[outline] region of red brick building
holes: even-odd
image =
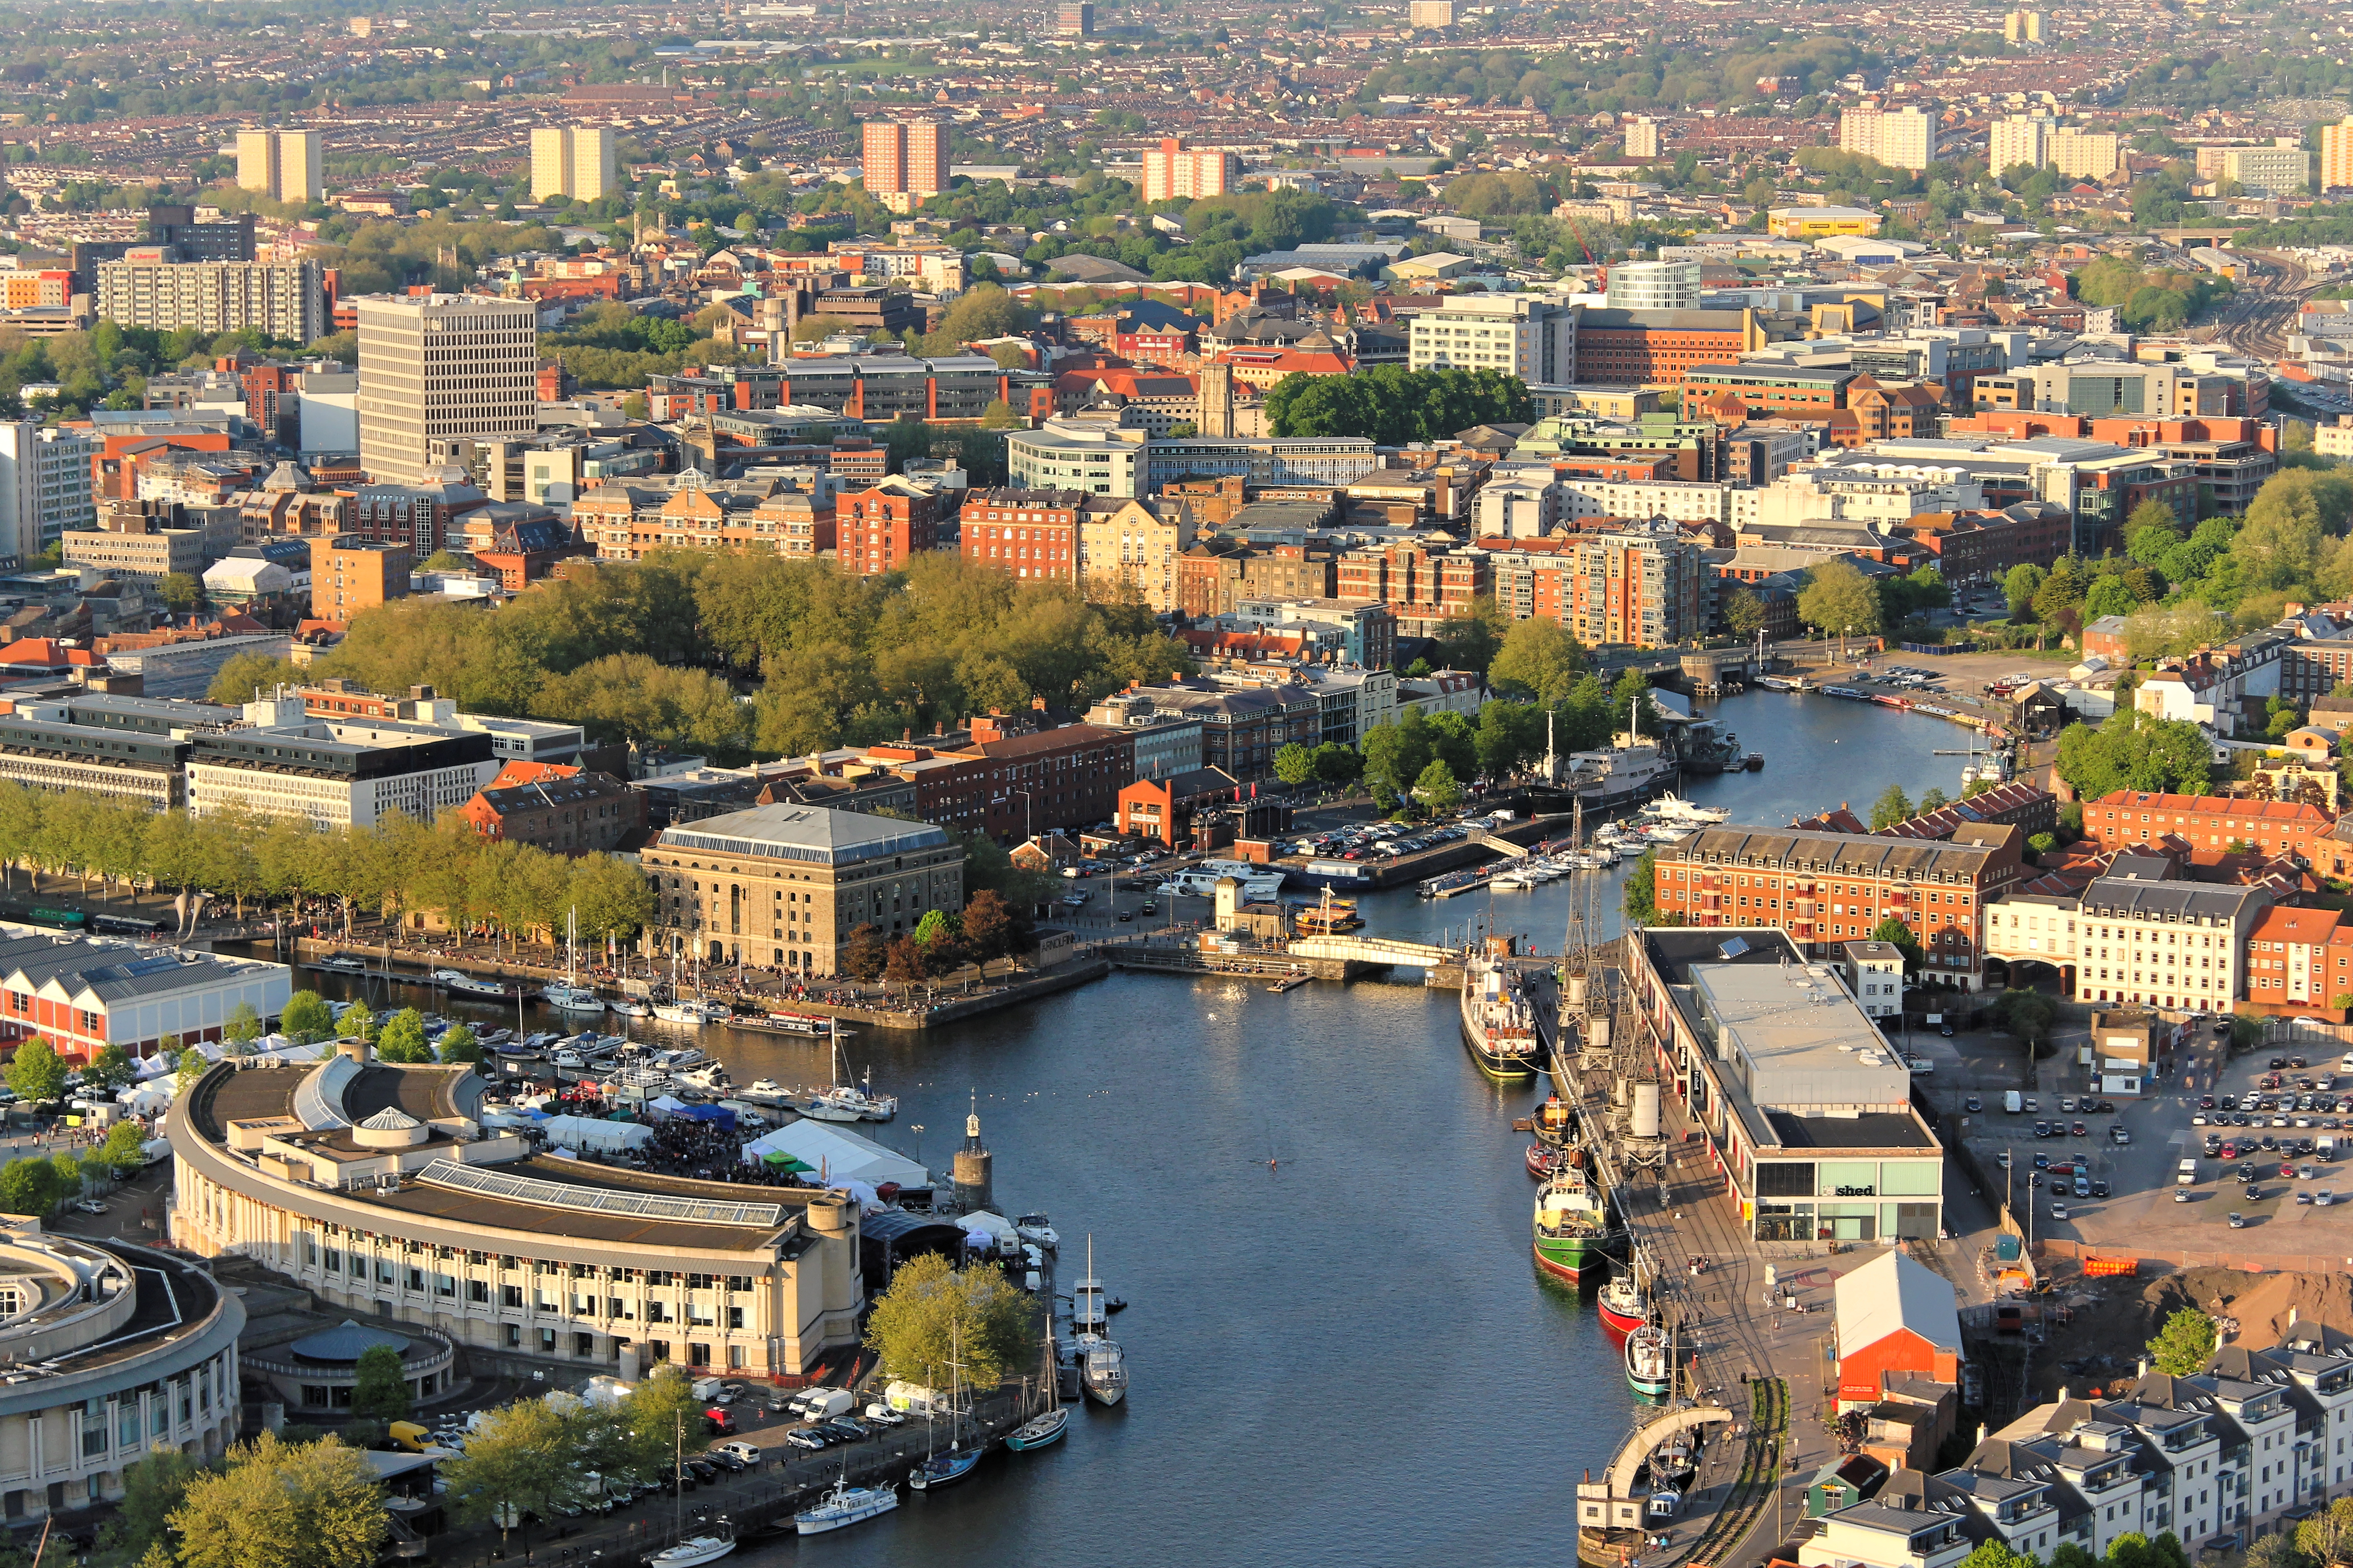
[[[1079,529],[1087,496],[1084,491],[992,489],[971,491],[960,512],[960,551],[964,558],[1023,580],[1078,582]]]
[[[2315,805],[2232,797],[2119,791],[2083,804],[2084,841],[2097,850],[2128,849],[2170,835],[2180,837],[2199,855],[2214,854],[2242,841],[2267,854],[2318,858],[2316,846],[2328,837],[2335,822],[2328,813]]]
[[[936,514],[941,500],[933,492],[901,479],[886,479],[868,489],[837,495],[835,519],[838,558],[843,569],[864,574],[877,574],[901,568],[913,554],[936,548]]]
[[[1986,900],[2024,879],[2023,832],[2004,825],[1972,825],[1943,842],[1818,831],[1714,826],[1658,850],[1655,898],[1658,909],[1694,926],[1777,926],[1820,957],[1843,942],[1864,939],[1886,917],[1902,920],[1923,947],[1925,973],[1974,990],[1983,975],[1978,921]]]
[[[1687,368],[1683,376],[1684,408],[1737,405],[1746,415],[1771,416],[1827,425],[1834,412],[1846,406],[1846,391],[1859,374],[1851,369],[1761,363],[1703,363]]]
[[[556,764],[512,763],[457,811],[484,838],[530,844],[553,853],[576,856],[616,849],[645,825],[645,798],[621,781],[605,773]]]
[[[1002,841],[1018,842],[1052,829],[1086,826],[1113,817],[1120,791],[1134,776],[1134,737],[1124,731],[1085,723],[1018,733],[1010,730],[998,715],[974,720],[966,744],[947,749],[905,744],[869,748],[865,760],[913,782],[916,793],[915,814],[925,822],[987,834]]]
[[[1470,612],[1472,601],[1490,589],[1489,558],[1482,552],[1460,552],[1413,541],[1346,552],[1336,559],[1334,595],[1345,603],[1384,603],[1400,624],[1428,625]]]
[[[1766,345],[1766,338],[1752,311],[1598,310],[1586,310],[1579,317],[1576,337],[1576,379],[1587,384],[1625,385],[1673,384],[1693,366],[1727,363]]]
[[[2025,501],[2000,510],[1918,514],[1897,527],[1937,556],[1938,572],[1951,584],[1993,582],[2021,563],[2047,568],[2070,551],[2074,524],[2067,508],[2051,502]]]

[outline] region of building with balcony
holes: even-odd
[[[483,1119],[484,1080],[467,1068],[395,1066],[372,1060],[364,1042],[344,1041],[326,1061],[307,1069],[245,1070],[225,1062],[174,1101],[166,1124],[176,1164],[171,1240],[200,1257],[241,1255],[307,1289],[323,1303],[432,1331],[481,1354],[541,1363],[558,1376],[599,1372],[634,1380],[656,1363],[751,1376],[804,1373],[820,1354],[855,1345],[864,1293],[856,1203],[816,1188],[748,1187],[615,1169],[532,1153],[532,1142]]]
[[[2066,996],[2082,1002],[2129,1004],[2196,1012],[2228,1013],[2245,991],[2247,941],[2279,891],[2269,884],[2221,885],[2177,879],[2173,862],[2158,855],[2125,855],[2116,856],[2106,873],[2073,893],[2012,889],[1989,903],[1984,911],[1984,941],[1988,957],[2006,961],[2014,975],[2035,964],[2055,970]],[[2139,1093],[2138,1084],[2109,1092]]]
[[[45,1233],[38,1220],[11,1216],[0,1235],[0,1356],[20,1371],[0,1392],[0,1509],[9,1525],[19,1529],[123,1499],[127,1471],[161,1447],[208,1462],[220,1460],[239,1435],[242,1394],[237,1340],[248,1321],[239,1298],[187,1258],[115,1239]]]

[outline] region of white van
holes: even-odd
[[[2176,1180],[2178,1185],[2187,1186],[2195,1184],[2198,1179],[2198,1162],[2191,1158],[2184,1158],[2179,1163]]]
[[[854,1395],[847,1390],[836,1388],[814,1388],[804,1391],[793,1400],[788,1407],[794,1414],[807,1420],[824,1420],[852,1412],[856,1403]]]
[[[726,1454],[749,1466],[758,1465],[762,1457],[762,1450],[757,1445],[738,1438],[718,1445],[715,1451]]]
[[[2014,1089],[2003,1092],[2003,1108],[2006,1113],[2018,1114],[2022,1109],[2022,1096],[2021,1091]]]
[[[707,1401],[714,1399],[724,1391],[724,1381],[716,1377],[704,1377],[694,1380],[691,1386],[691,1396],[698,1401]]]

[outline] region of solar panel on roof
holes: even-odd
[[[575,1185],[437,1160],[417,1172],[417,1180],[428,1184],[515,1201],[582,1212],[622,1214],[693,1223],[771,1227],[779,1223],[783,1206],[772,1204],[730,1203]]]

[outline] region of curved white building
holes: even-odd
[[[167,1124],[176,1163],[172,1237],[198,1255],[242,1254],[298,1282],[337,1309],[431,1330],[478,1352],[633,1376],[659,1361],[757,1375],[803,1372],[825,1350],[857,1344],[863,1291],[856,1203],[830,1192],[698,1181],[539,1154],[521,1134],[486,1129],[476,1120],[485,1082],[469,1068],[374,1063],[361,1042],[343,1041],[336,1056],[312,1068],[216,1067],[174,1102]]]
[[[236,1436],[240,1412],[237,1340],[247,1321],[241,1304],[186,1261],[123,1242],[46,1234],[28,1218],[0,1228],[0,1518],[10,1525],[118,1500],[124,1494],[123,1471],[159,1446],[216,1459]]]

